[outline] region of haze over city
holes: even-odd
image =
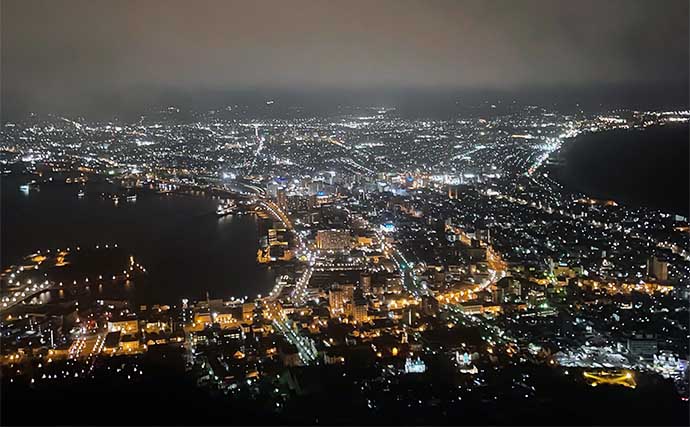
[[[364,103],[378,100],[396,99],[410,91],[428,91],[447,96],[449,92],[550,92],[576,101],[605,88],[607,97],[623,101],[632,89],[638,103],[646,98],[683,101],[687,94],[688,2],[668,1],[661,6],[651,1],[587,1],[571,2],[540,0],[506,1],[394,1],[325,3],[314,1],[200,1],[56,1],[3,1],[2,80],[4,108],[88,110],[152,105],[157,100],[182,100],[204,104],[208,93],[218,105],[224,92],[246,92],[269,95],[272,90],[337,102],[337,97],[318,96],[320,92],[345,92]],[[608,101],[600,95],[596,102]]]

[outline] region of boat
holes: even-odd
[[[232,200],[228,200],[221,202],[218,206],[216,212],[218,216],[223,216],[227,215],[236,211],[236,205],[234,201]]]
[[[81,198],[85,196],[85,194],[84,190],[79,190],[78,194],[77,194],[79,198]]]
[[[31,181],[25,184],[21,185],[20,186],[19,188],[21,192],[28,193],[33,185],[34,188],[36,185],[36,180],[31,180]]]
[[[136,201],[137,197],[136,194],[129,194],[131,195],[127,195],[126,198],[127,201],[132,202]]]

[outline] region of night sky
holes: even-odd
[[[2,71],[3,107],[53,108],[91,103],[94,96],[115,95],[133,100],[166,90],[191,93],[207,91],[264,90],[318,91],[323,90],[520,90],[531,88],[621,86],[658,87],[660,91],[688,92],[688,2],[684,0],[637,0],[403,1],[399,0],[355,1],[193,1],[159,0],[132,1],[92,0],[2,0]]]

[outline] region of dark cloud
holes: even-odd
[[[2,74],[3,102],[58,106],[98,94],[117,93],[119,97],[140,96],[152,87],[188,91],[270,88],[295,90],[408,88],[423,89],[516,89],[528,87],[655,84],[676,87],[688,87],[688,1],[585,0],[377,1],[292,1],[64,0],[2,0]]]

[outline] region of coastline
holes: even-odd
[[[656,126],[643,129],[624,129],[582,134],[565,142],[559,151],[555,154],[548,169],[553,172],[553,176],[569,193],[584,194],[594,198],[612,200],[630,207],[654,209],[673,214],[688,216],[690,187],[688,183],[688,124],[674,125]]]

